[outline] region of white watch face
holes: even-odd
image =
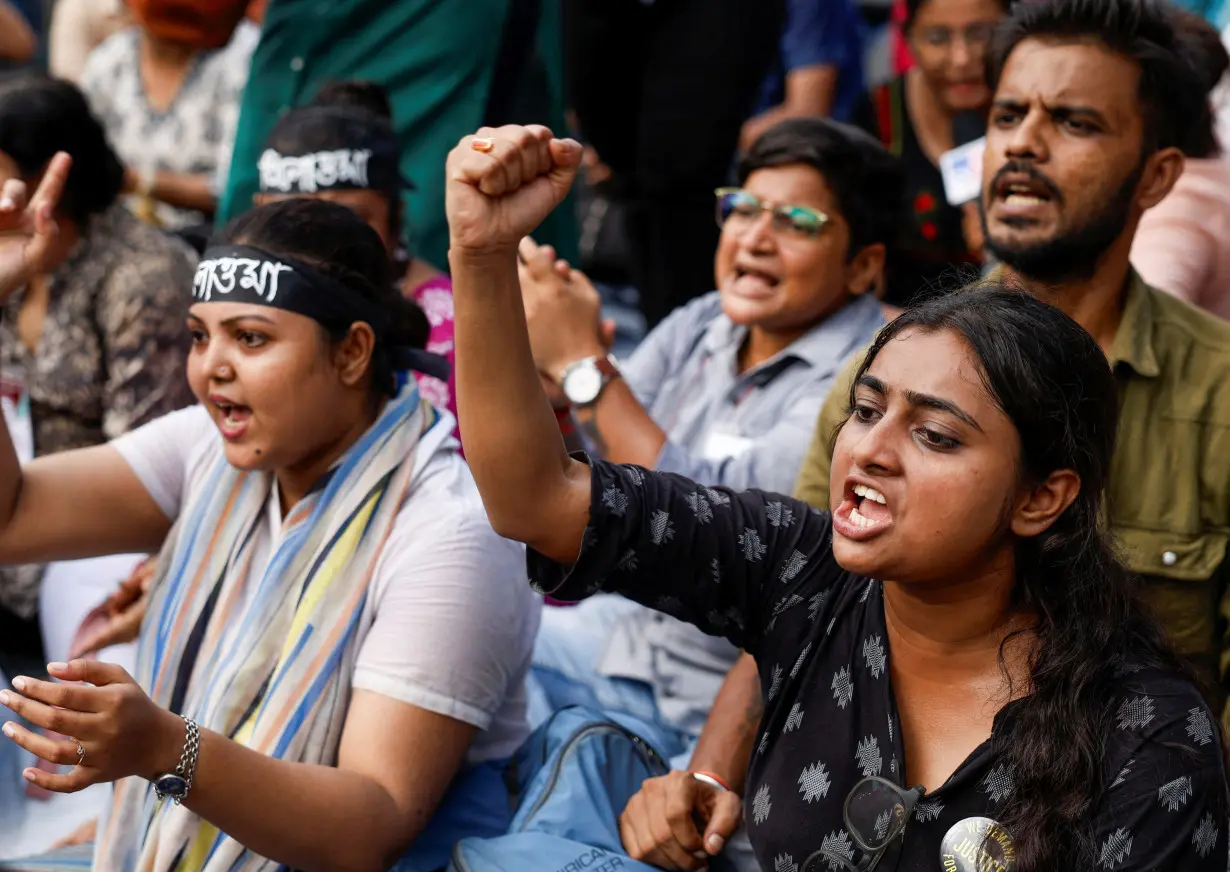
[[[584,405],[594,402],[597,398],[603,386],[603,376],[596,366],[592,361],[571,369],[564,376],[561,387],[565,395],[570,402],[577,405]]]

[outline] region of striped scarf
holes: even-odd
[[[255,535],[268,520],[268,503],[275,485],[271,473],[239,471],[227,463],[220,438],[193,467],[184,488],[185,503],[163,550],[141,635],[136,679],[156,703],[264,754],[290,761],[333,766],[350,698],[350,683],[359,646],[373,620],[374,605],[367,589],[396,516],[410,490],[415,472],[448,435],[410,377],[373,426],[349,449],[317,486],[288,512],[267,568],[260,576],[250,573]],[[94,867],[101,872],[273,872],[279,865],[253,853],[183,807],[156,800],[150,784],[135,777],[117,782],[108,816],[101,826]]]

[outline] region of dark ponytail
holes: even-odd
[[[304,262],[368,300],[377,303],[388,318],[388,332],[377,340],[372,359],[372,390],[382,395],[391,397],[396,391],[396,373],[389,353],[392,347],[425,348],[430,328],[427,318],[415,302],[403,296],[397,286],[386,248],[376,232],[346,207],[313,198],[290,198],[253,209],[228,224],[215,239],[216,244],[245,244]],[[331,340],[338,341],[345,336],[350,325],[339,324],[328,330]]]
[[[1112,701],[1123,673],[1144,667],[1162,669],[1197,683],[1171,649],[1159,624],[1148,614],[1136,594],[1136,582],[1117,557],[1102,517],[1118,419],[1117,384],[1102,351],[1089,334],[1056,308],[1001,283],[989,283],[933,299],[910,310],[882,330],[860,370],[860,378],[883,347],[906,330],[952,331],[966,342],[980,362],[983,387],[1014,424],[1020,439],[1019,468],[1023,486],[1039,483],[1056,470],[1071,469],[1081,478],[1078,497],[1043,535],[1019,543],[1015,556],[1017,609],[1037,617],[1036,625],[1025,632],[1034,636],[1027,688],[995,734],[996,748],[1013,772],[1015,790],[999,812],[1017,847],[1017,872],[1051,870],[1060,856],[1069,869],[1094,869],[1098,859],[1089,820],[1104,791],[1104,741],[1114,728]]]

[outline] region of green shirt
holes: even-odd
[[[291,108],[309,102],[326,82],[360,78],[379,83],[389,91],[397,133],[403,144],[401,170],[417,187],[406,196],[408,234],[415,254],[438,266],[447,267],[448,233],[444,210],[445,157],[458,141],[484,124],[507,15],[514,0],[270,0],[243,99],[227,186],[218,214],[223,222],[248,209],[258,186],[257,162],[275,120]],[[542,3],[536,43],[515,99],[514,116],[519,123],[543,123],[558,131],[564,130],[562,67],[557,3]],[[575,220],[566,202],[538,231],[539,240],[555,245],[562,257],[575,258]]]
[[[1133,273],[1121,322],[1109,357],[1120,384],[1120,423],[1108,494],[1111,530],[1119,540],[1128,566],[1145,578],[1144,595],[1181,651],[1193,659],[1210,682],[1219,680],[1218,702],[1226,700],[1230,654],[1227,542],[1230,538],[1230,324],[1153,288]],[[862,359],[861,353],[849,362],[826,401],[796,488],[796,496],[816,506],[828,507],[832,434],[845,416],[853,377]]]

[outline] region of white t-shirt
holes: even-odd
[[[450,436],[427,459],[422,457],[411,493],[397,516],[371,582],[376,605],[374,621],[358,653],[353,685],[480,728],[467,758],[472,763],[507,758],[528,735],[524,681],[539,623],[541,600],[528,587],[523,546],[499,537],[491,528],[469,470]],[[167,518],[174,520],[185,501],[183,487],[195,458],[220,437],[205,408],[196,406],[166,415],[112,441]],[[282,529],[276,489],[254,553],[253,572],[263,572]],[[436,424],[451,433],[451,421]]]

